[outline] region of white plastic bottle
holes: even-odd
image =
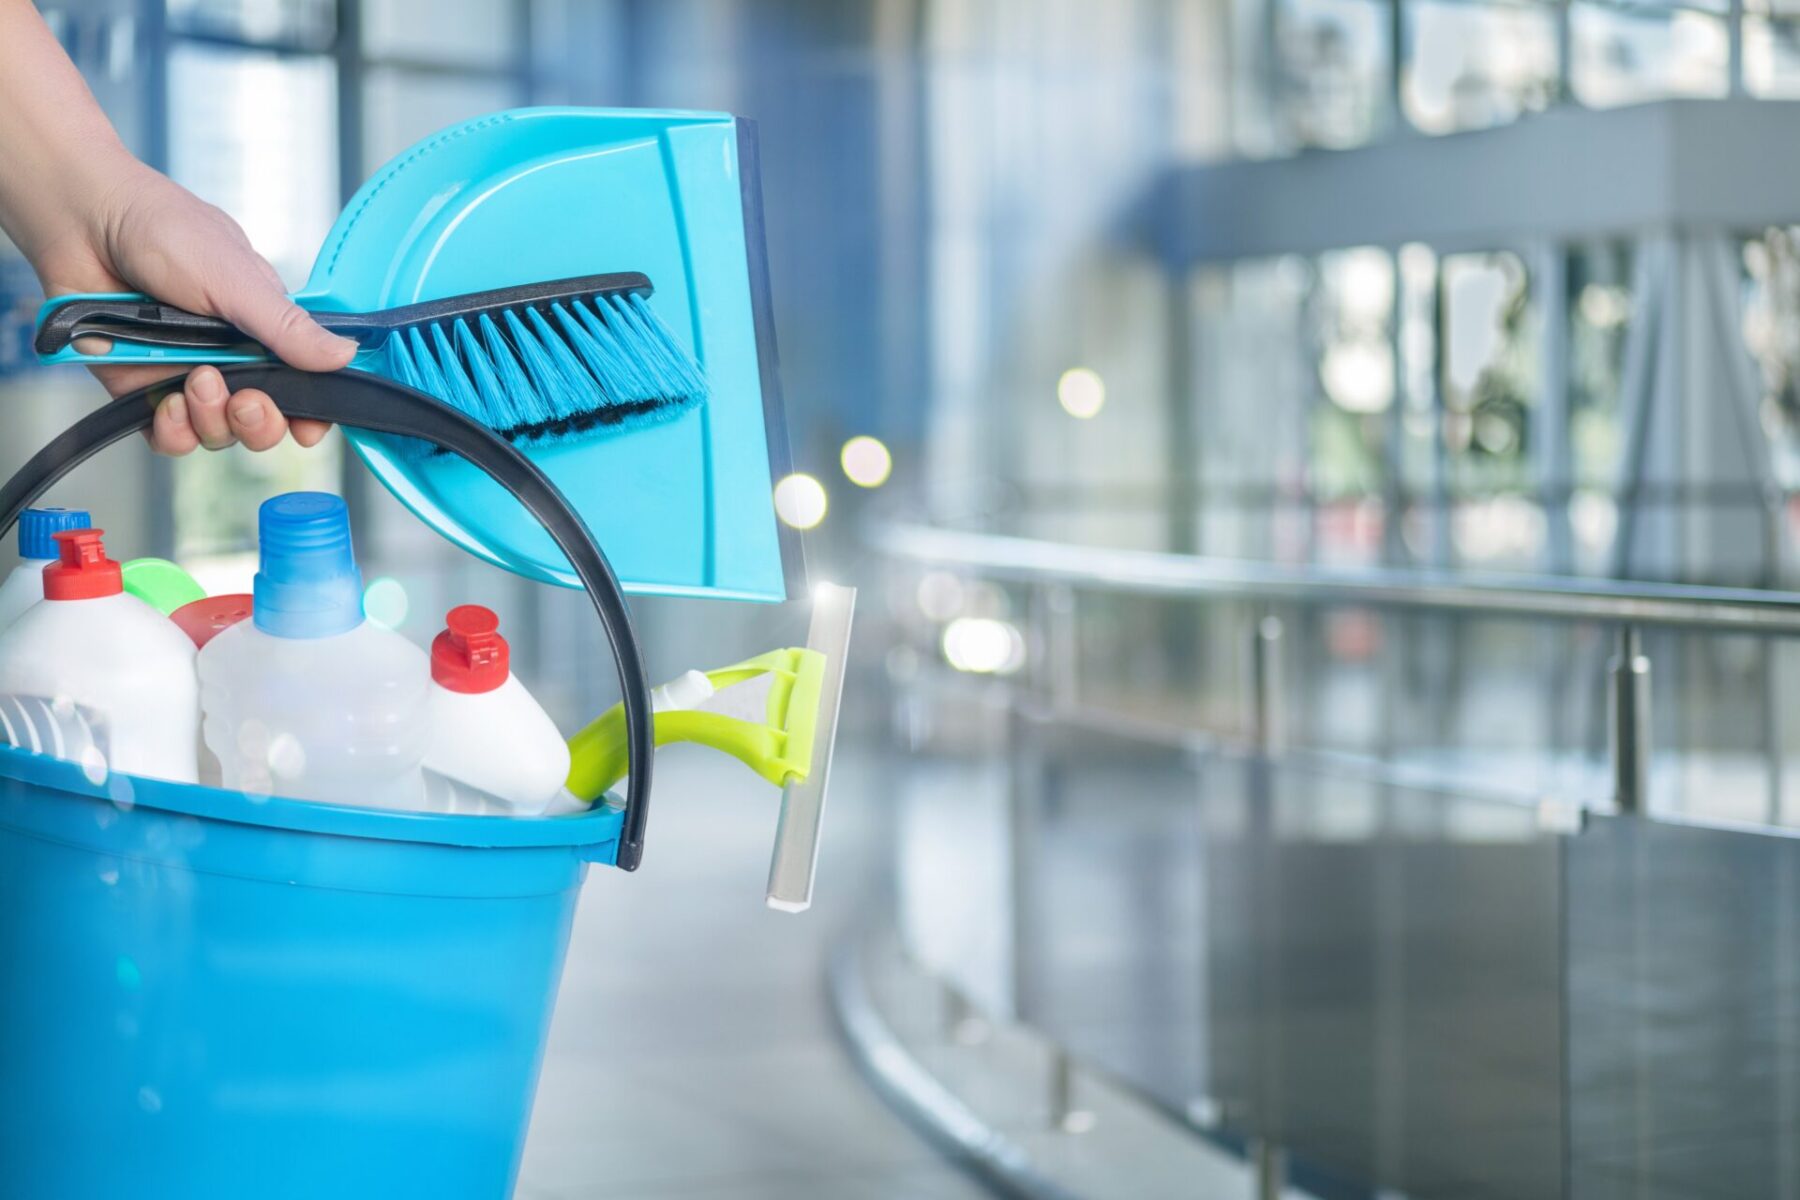
[[[0,631],[7,629],[28,609],[43,599],[42,572],[59,558],[53,535],[64,530],[90,528],[92,519],[87,511],[62,508],[32,508],[21,514],[18,523],[18,546],[21,562],[0,585]]]
[[[340,497],[322,493],[291,493],[268,500],[259,511],[260,569],[255,579],[253,617],[226,628],[206,644],[198,660],[205,746],[219,759],[223,787],[249,793],[372,807],[415,809],[422,805],[428,671],[425,655],[402,636],[364,620],[361,578],[354,559],[347,509]]]
[[[431,648],[430,741],[424,766],[435,775],[501,801],[521,815],[537,815],[563,788],[570,770],[570,751],[553,721],[510,671],[510,648],[498,631],[499,619],[491,610],[473,604],[452,609]]]
[[[197,776],[198,700],[193,643],[171,621],[137,598],[124,593],[121,565],[106,556],[100,529],[75,529],[55,534],[61,558],[42,572],[44,601],[26,610],[0,637],[0,693],[70,702],[91,712],[102,728],[107,749],[107,768],[129,774],[193,784]]]

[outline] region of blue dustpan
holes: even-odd
[[[306,288],[308,308],[368,311],[526,282],[621,270],[643,271],[654,283],[653,307],[702,364],[711,390],[705,405],[675,421],[619,436],[529,451],[584,518],[629,591],[772,601],[787,597],[788,568],[798,569],[797,547],[785,543],[771,497],[788,452],[774,367],[753,127],[724,114],[541,107],[494,114],[443,131],[397,156],[357,191],[326,240]],[[529,578],[577,587],[570,567],[541,527],[495,482],[460,459],[408,456],[383,435],[352,431],[348,437],[376,476],[418,517],[470,552]]]
[[[782,600],[799,568],[797,546],[774,517],[773,485],[786,468],[786,438],[775,374],[753,126],[724,114],[541,107],[498,113],[445,130],[399,155],[361,187],[331,230],[298,302],[315,311],[373,311],[523,284],[624,271],[646,274],[655,289],[650,305],[706,372],[707,403],[673,421],[624,433],[527,451],[582,515],[629,591],[752,600]],[[542,528],[489,476],[454,457],[422,458],[383,434],[348,429],[348,438],[378,478],[419,518],[471,553],[532,579],[578,587],[575,575]],[[117,340],[111,362],[224,363],[249,361],[245,354],[179,347],[140,346]],[[44,362],[105,362],[71,347],[40,356]],[[388,366],[379,349],[365,349],[352,365],[381,374]]]

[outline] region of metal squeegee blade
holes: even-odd
[[[767,889],[768,907],[793,914],[805,911],[811,902],[832,755],[836,738],[856,594],[856,588],[821,583],[814,588],[808,648],[824,655],[826,666],[820,696],[812,763],[806,779],[785,787]]]

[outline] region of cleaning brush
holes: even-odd
[[[489,290],[370,313],[313,312],[314,319],[332,332],[353,338],[362,347],[352,365],[379,373],[440,399],[515,442],[540,445],[628,430],[674,418],[705,400],[706,382],[698,365],[649,306],[652,285],[645,275],[628,271]],[[41,360],[112,364],[258,360],[273,357],[239,329],[225,321],[131,296],[81,296],[51,301],[41,312],[35,347]],[[115,339],[111,353],[83,356],[71,343],[91,335]]]

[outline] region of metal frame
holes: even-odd
[[[1421,241],[1443,252],[1613,236],[1660,229],[1758,228],[1793,220],[1800,211],[1800,163],[1766,153],[1792,132],[1800,102],[1741,100],[1669,100],[1600,112],[1568,106],[1508,125],[1432,138],[1399,138],[1351,150],[1310,152],[1287,158],[1178,167],[1165,177],[1152,197],[1158,247],[1171,270],[1195,265],[1371,245],[1394,247]]]
[[[1370,0],[1370,7],[1385,9],[1384,49],[1388,56],[1380,103],[1379,141],[1423,135],[1406,114],[1402,89],[1410,42],[1407,11],[1412,0]],[[1744,69],[1743,24],[1747,10],[1744,0],[1729,0],[1724,8],[1688,0],[1652,7],[1630,0],[1580,0],[1583,7],[1630,18],[1666,17],[1678,12],[1692,12],[1725,22],[1728,42],[1727,95],[1735,99],[1749,95]],[[1278,49],[1278,0],[1258,0],[1250,6],[1256,19],[1253,35],[1255,61],[1239,72],[1245,81],[1241,86],[1255,96],[1263,111],[1279,116],[1283,76]],[[1469,6],[1501,10],[1523,7],[1548,12],[1554,24],[1555,72],[1548,100],[1552,109],[1576,103],[1573,84],[1574,52],[1573,11],[1576,0],[1553,0],[1541,7],[1512,0],[1482,0]],[[1276,136],[1292,143],[1284,128]]]
[[[997,579],[1152,595],[1249,599],[1317,606],[1362,606],[1469,615],[1506,616],[1773,636],[1800,636],[1800,593],[1696,586],[1576,580],[1550,576],[1487,576],[1434,570],[1309,568],[1253,561],[1104,548],[907,525],[888,525],[874,533],[873,545],[891,557],[954,568]]]
[[[1024,585],[1028,600],[1028,672],[1010,691],[1008,750],[1012,783],[1007,802],[1011,888],[1009,943],[1013,1017],[1033,1023],[1032,980],[1039,936],[1029,903],[1036,810],[1045,800],[1045,748],[1058,730],[1087,729],[1146,744],[1238,756],[1249,766],[1250,820],[1270,820],[1275,765],[1530,807],[1546,835],[1580,835],[1589,811],[1649,819],[1652,668],[1642,640],[1646,628],[1776,638],[1800,636],[1800,593],[1575,580],[1552,577],[1476,577],[1439,571],[1331,570],[1074,545],[918,526],[889,525],[876,528],[871,544],[892,562]],[[1323,753],[1290,746],[1283,711],[1283,624],[1271,605],[1311,610],[1349,606],[1436,615],[1517,618],[1610,627],[1616,649],[1606,669],[1609,794],[1582,800],[1414,777],[1375,756]],[[1076,650],[1080,596],[1090,592],[1249,603],[1242,732],[1228,737],[1170,720],[1157,723],[1082,702]],[[1255,1138],[1243,1149],[1259,1196],[1284,1195],[1293,1165],[1284,1146]],[[1073,1135],[1083,1127],[1067,1123],[1070,1073],[1082,1068],[1065,1050],[1054,1048],[1044,1087],[1051,1128]],[[1674,823],[1744,830],[1742,825],[1672,816]],[[1800,830],[1751,827],[1750,832],[1800,838]],[[1215,1133],[1203,1119],[1190,1115],[1189,1125],[1207,1137]],[[1193,1111],[1213,1112],[1217,1102],[1197,1096]],[[928,1122],[932,1115],[901,1096],[900,1103]]]
[[[1320,569],[1162,553],[1088,547],[896,524],[879,529],[873,544],[891,558],[1032,586],[1030,646],[1035,667],[1022,712],[1033,718],[1186,749],[1236,749],[1252,757],[1399,786],[1447,791],[1535,807],[1547,829],[1578,830],[1588,809],[1649,816],[1651,665],[1641,640],[1647,628],[1780,638],[1800,636],[1800,593],[1673,585],[1579,581],[1555,577],[1481,577],[1440,571]],[[1247,649],[1245,731],[1241,738],[1084,706],[1079,697],[1074,654],[1075,594],[1083,590],[1193,599],[1230,599],[1308,608],[1363,607],[1436,615],[1519,618],[1606,625],[1614,630],[1618,647],[1607,666],[1609,795],[1605,800],[1558,799],[1443,778],[1422,779],[1398,769],[1383,756],[1290,748],[1284,737],[1280,682],[1281,620],[1265,609],[1251,627]],[[1775,827],[1781,814],[1780,732],[1766,711],[1763,732],[1769,759],[1768,826]],[[1780,700],[1780,681],[1772,664],[1765,665],[1765,707]]]

